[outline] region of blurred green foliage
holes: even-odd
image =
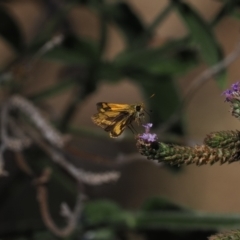
[[[72,67],[82,69],[74,78],[76,79],[74,86],[81,89],[63,115],[60,124],[61,129],[65,132],[76,110],[76,106],[81,103],[84,99],[95,91],[100,81],[106,81],[114,83],[126,77],[138,84],[144,95],[149,106],[153,113],[151,119],[156,127],[167,120],[176,110],[180,104],[180,98],[174,78],[181,76],[198,65],[200,62],[204,61],[210,66],[221,60],[223,55],[221,47],[215,36],[213,31],[214,27],[224,16],[232,14],[237,4],[233,1],[229,7],[228,3],[216,16],[217,20],[213,20],[214,24],[206,22],[192,6],[182,1],[170,1],[166,8],[160,11],[153,22],[147,26],[134,10],[129,3],[120,1],[113,2],[97,1],[90,0],[88,1],[66,1],[62,6],[49,2],[45,2],[46,9],[49,13],[49,17],[46,23],[28,46],[24,42],[21,36],[21,31],[15,22],[8,16],[7,11],[2,10],[8,18],[3,19],[5,28],[1,31],[4,38],[17,50],[25,55],[35,57],[41,46],[52,38],[57,31],[64,33],[64,39],[63,43],[51,49],[41,56],[44,59],[63,63],[68,67]],[[77,35],[71,30],[69,21],[67,17],[75,7],[83,7],[88,8],[99,17],[99,36],[98,40],[92,39]],[[153,38],[155,30],[166,18],[172,11],[176,11],[188,29],[189,35],[182,39],[174,40],[169,40],[159,46],[149,47],[149,44]],[[125,49],[118,54],[115,58],[110,61],[106,60],[103,56],[108,38],[108,24],[113,24],[121,33],[125,42]],[[226,73],[222,72],[216,79],[220,86],[224,85],[226,78]],[[175,133],[183,132],[183,124],[180,120],[172,129]],[[59,94],[59,86],[56,84],[56,92],[53,87],[50,94],[41,93],[37,94],[47,97],[50,97],[55,94]],[[11,31],[5,31],[7,25],[11,26]],[[154,92],[155,95],[154,99],[148,99]],[[223,11],[231,7],[232,11]],[[85,72],[85,76],[83,77],[81,72]],[[73,82],[68,77],[68,81]]]

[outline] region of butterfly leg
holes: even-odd
[[[131,131],[133,134],[137,133],[136,129],[134,128],[132,124],[129,124],[128,127]]]

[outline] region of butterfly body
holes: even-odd
[[[119,136],[124,130],[127,126],[131,126],[131,122],[135,121],[139,124],[144,116],[144,109],[143,104],[133,105],[135,104],[119,104],[115,103],[99,102],[98,104],[97,102],[97,107],[98,113],[94,114],[92,117],[93,122],[97,125],[104,129],[105,131],[109,132],[110,136],[114,138]]]

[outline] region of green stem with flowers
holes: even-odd
[[[203,145],[199,145],[192,147],[186,146],[182,146],[162,143],[157,141],[157,134],[153,133],[150,133],[151,123],[147,123],[149,124],[143,125],[145,129],[145,133],[138,135],[137,140],[137,147],[141,155],[145,156],[149,159],[156,160],[173,165],[183,165],[194,164],[198,165],[211,164],[218,162],[221,164],[227,163],[231,163],[240,160],[240,133],[238,130],[234,131],[222,131],[214,132],[209,134],[205,137]],[[231,86],[231,88],[223,92],[226,102],[230,103],[231,111],[232,115],[240,120],[240,81]]]

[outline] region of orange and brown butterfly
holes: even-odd
[[[144,117],[144,105],[142,104],[123,104],[115,103],[99,102],[98,104],[97,102],[97,107],[98,113],[94,114],[92,117],[93,122],[97,125],[104,129],[107,133],[108,131],[110,135],[110,137],[114,138],[119,136],[124,130],[127,126],[131,129],[132,129],[132,127],[131,122],[136,121],[139,125]]]

